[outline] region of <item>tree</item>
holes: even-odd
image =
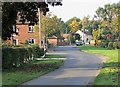
[[[64,22],[60,19],[62,18],[56,18],[58,17],[50,13],[48,13],[45,17],[43,14],[42,18],[41,22],[42,20],[42,28],[43,36],[50,37],[52,37],[54,35],[58,37],[60,37],[62,32],[63,32],[64,24]],[[36,27],[37,26],[35,30],[38,30],[39,32],[39,27],[37,23]],[[45,35],[44,36],[44,34],[45,34]]]
[[[99,29],[93,29],[92,34],[93,34],[93,38],[95,41],[95,46],[98,46],[98,41],[99,33]]]
[[[111,34],[114,40],[117,39],[115,40],[120,40],[119,36],[120,30],[119,32],[120,24],[120,20],[119,22],[120,16],[120,2],[116,3],[110,4],[107,4],[103,7],[99,7],[96,11],[97,17],[100,19],[98,19],[100,22],[100,24],[99,24],[102,31],[102,34],[107,35],[107,34]]]
[[[82,28],[85,29],[89,29],[89,16],[85,17],[84,17],[81,22],[82,24]]]
[[[75,21],[74,19],[70,25],[72,33],[73,32],[75,32],[80,29],[79,26],[80,22],[77,22],[75,18]]]
[[[11,36],[12,30],[12,26],[15,25],[16,25],[17,16],[19,15],[20,17],[20,19],[23,24],[27,21],[28,23],[29,21],[31,26],[32,25],[37,24],[38,20],[37,13],[38,8],[40,8],[40,10],[44,12],[43,13],[45,16],[47,11],[48,13],[49,9],[48,6],[49,4],[53,6],[62,5],[62,3],[60,2],[56,2],[50,1],[48,2],[3,2],[2,5],[2,12],[3,10],[2,15],[2,27],[3,27],[2,31],[3,29],[2,34],[2,39],[5,40]]]
[[[69,25],[75,20],[78,22],[82,21],[78,18],[76,17],[74,17],[65,22],[67,30],[67,31],[69,34],[71,30],[72,31],[71,27]],[[81,24],[79,24],[80,29],[81,28]]]

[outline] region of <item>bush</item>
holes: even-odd
[[[29,61],[33,59],[33,57],[36,58],[34,57],[39,57],[43,55],[44,55],[44,49],[40,49],[39,46],[25,47],[15,47],[3,46],[2,49],[2,65],[3,69],[9,69],[13,67],[14,65],[14,67],[18,67],[23,64],[28,62]]]
[[[108,49],[113,49],[113,42],[109,42],[108,45]]]
[[[106,41],[101,41],[100,43],[100,47],[107,48],[108,47],[108,43],[110,42]]]
[[[116,49],[120,49],[120,42],[114,42],[113,44],[113,48]]]
[[[34,51],[33,52],[34,58],[41,58],[39,57],[44,55],[44,49],[39,49],[41,48],[37,45],[33,46],[33,48]]]

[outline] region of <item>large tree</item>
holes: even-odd
[[[72,31],[72,27],[68,26],[71,24],[72,24],[73,21],[76,20],[76,22],[80,22],[81,21],[80,18],[74,17],[65,22],[66,23],[67,33],[71,33],[69,32]],[[83,26],[79,24],[79,28],[81,28]]]
[[[61,19],[62,18],[59,18],[56,16],[50,13],[49,12],[46,16],[42,16],[42,21],[41,19],[42,25],[42,31],[44,35],[45,33],[46,37],[50,37],[54,35],[58,37],[60,37],[62,33],[64,33],[65,24],[64,23]],[[39,31],[39,27],[38,24],[36,25],[35,26],[36,29],[34,29]]]
[[[53,6],[62,5],[62,3],[60,2],[56,2],[50,1],[52,2],[3,2],[2,5],[2,39],[5,40],[11,36],[12,30],[12,26],[16,24],[17,17],[19,14],[22,23],[24,24],[26,21],[33,25],[38,22],[37,11],[38,13],[38,8],[40,8],[40,9],[43,13],[43,15],[46,15],[46,12],[50,11],[49,10],[48,6],[49,4]]]
[[[120,29],[120,20],[119,22],[120,16],[120,2],[116,3],[103,5],[105,6],[103,7],[99,7],[96,11],[97,17],[101,24],[100,23],[100,27],[103,35],[104,33],[104,35],[111,34],[113,37],[113,39],[120,40],[120,35],[119,37]]]

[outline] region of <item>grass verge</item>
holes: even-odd
[[[56,54],[58,55],[54,54],[48,54],[44,57],[47,58],[65,58],[65,55],[60,55]]]
[[[118,77],[120,74],[120,69],[119,71],[120,67],[119,69],[120,65],[120,61],[118,61],[120,57],[118,57],[118,52],[120,52],[120,50],[109,50],[105,48],[103,48],[97,47],[99,48],[92,46],[80,46],[80,49],[86,52],[93,53],[101,54],[110,58],[109,59],[106,63],[105,62],[102,69],[101,70],[100,74],[98,75],[93,83],[93,85],[118,85],[118,82],[120,82],[120,78],[119,80]]]
[[[7,86],[15,87],[13,86],[18,85],[30,80],[31,80],[35,78],[43,75],[55,70],[56,69],[57,69],[65,62],[62,60],[41,60],[39,61],[35,60],[30,62],[29,63],[22,66],[18,68],[15,68],[11,70],[4,70],[2,74],[3,78],[2,80],[3,82],[2,81],[3,86],[1,87],[7,87],[5,86],[9,87]]]

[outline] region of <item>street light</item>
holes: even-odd
[[[41,49],[42,47],[42,32],[41,19],[41,13],[40,8],[38,8],[39,20],[39,25],[40,37],[39,35],[40,42],[39,45]]]

